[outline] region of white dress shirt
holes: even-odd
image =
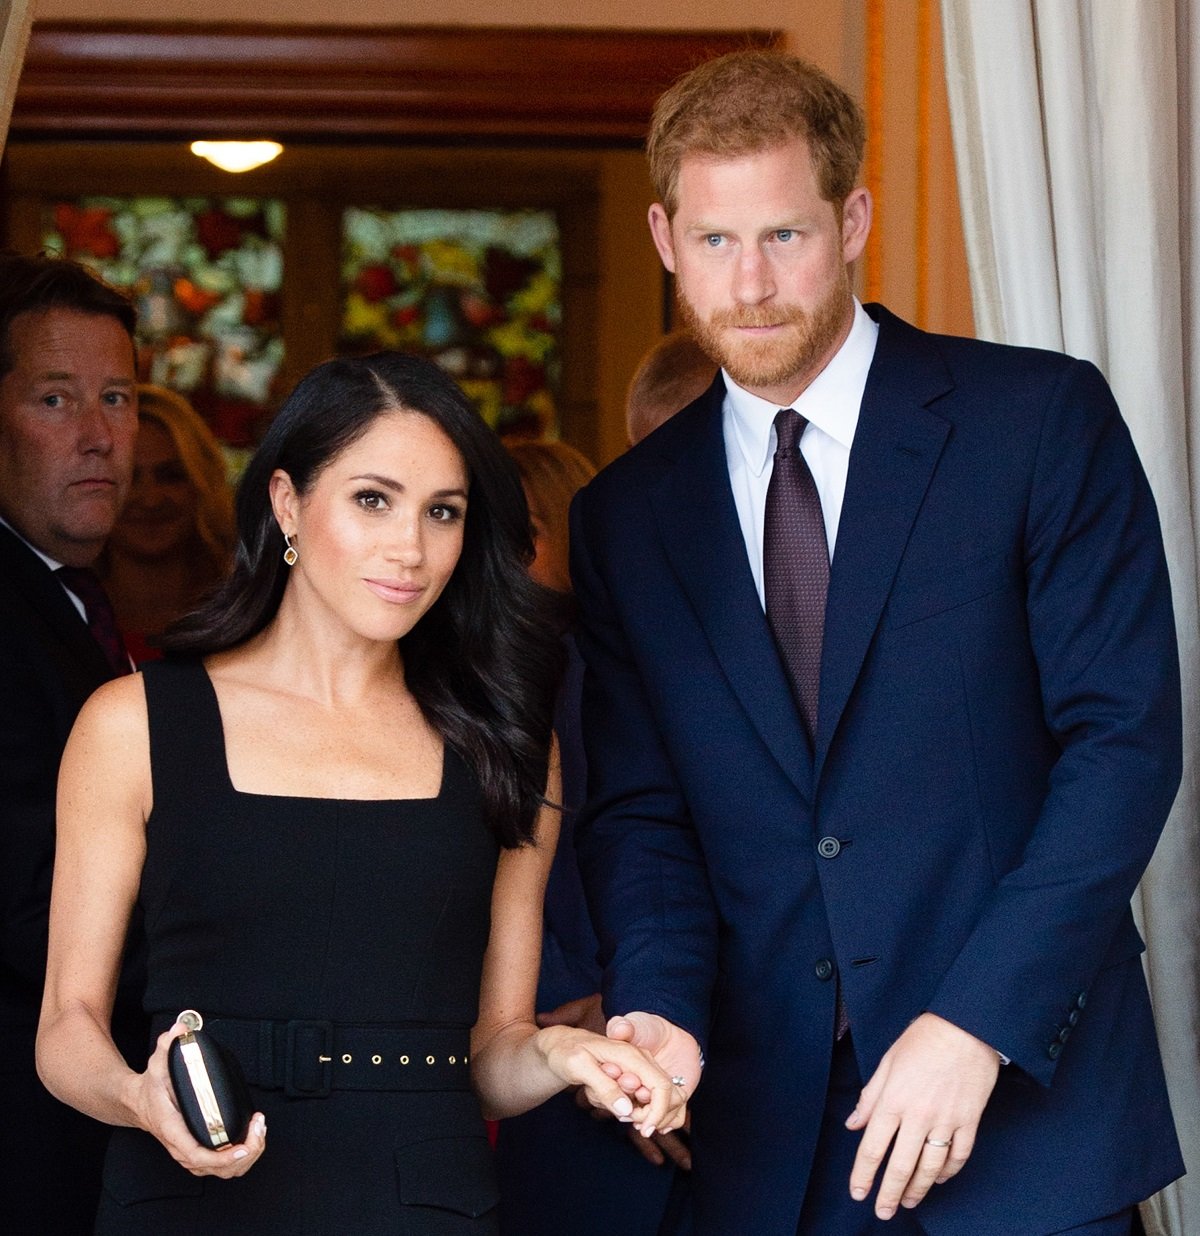
[[[791,406],[809,422],[801,438],[801,451],[811,471],[821,502],[831,562],[844,498],[851,449],[865,386],[878,336],[878,327],[855,299],[853,325],[839,351]],[[773,420],[781,408],[742,389],[723,371],[727,391],[723,407],[723,428],[728,467],[737,513],[760,600],[765,608],[763,573],[763,536],[766,496],[773,468],[776,439]]]

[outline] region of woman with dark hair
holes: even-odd
[[[238,491],[238,549],[230,581],[166,641],[172,658],[98,692],[83,710],[63,761],[49,965],[38,1050],[42,1079],[60,1098],[115,1126],[97,1231],[104,1233],[493,1233],[497,1193],[481,1117],[519,1113],[571,1084],[647,1135],[684,1119],[682,1089],[631,1047],[576,1028],[534,1025],[542,895],[556,842],[559,780],[549,727],[557,660],[537,589],[524,572],[532,551],[520,481],[502,449],[448,378],[424,360],[390,353],[325,363],[302,381],[272,424]],[[189,1134],[172,1095],[166,1059],[180,1009],[199,1009],[207,1034],[238,1058],[258,1108],[243,1139],[230,1149],[206,1150]],[[144,911],[149,950],[147,1002],[158,1036],[145,1073],[128,1070],[106,1034],[112,984],[133,903]]]

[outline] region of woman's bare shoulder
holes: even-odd
[[[90,696],[79,713],[72,732],[72,740],[77,745],[82,741],[99,743],[105,746],[120,746],[132,753],[139,741],[144,743],[148,732],[148,720],[143,675],[139,672],[114,679],[102,685]]]

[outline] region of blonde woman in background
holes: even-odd
[[[158,656],[154,643],[168,625],[193,607],[199,598],[224,576],[230,564],[235,537],[232,496],[220,447],[205,423],[183,396],[159,386],[139,385],[139,429],[131,494],[109,541],[101,565],[103,581],[135,662]]]

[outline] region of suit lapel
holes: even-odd
[[[95,679],[88,691],[112,677],[112,670],[84,621],[49,568],[9,529],[0,524],[0,579],[46,626],[66,649],[77,667],[90,679]]]
[[[694,410],[697,432],[681,436],[685,441],[650,496],[667,556],[695,612],[725,676],[753,724],[779,764],[806,797],[811,793],[811,748],[764,615],[751,572],[729,480],[722,424],[723,383],[719,380]]]
[[[851,452],[848,477],[831,574],[826,613],[814,776],[816,781],[874,635],[910,534],[950,430],[950,424],[927,406],[953,386],[941,356],[925,336],[877,306],[870,306],[871,315],[880,321],[880,332]]]

